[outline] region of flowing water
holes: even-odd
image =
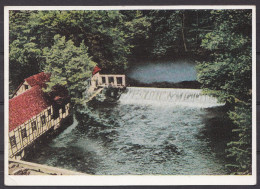
[[[201,90],[185,89],[167,89],[145,88],[128,88],[126,93],[122,94],[118,102],[114,103],[91,103],[88,108],[80,114],[71,126],[51,141],[45,144],[35,154],[31,154],[26,160],[92,174],[101,175],[113,174],[114,175],[147,175],[151,174],[170,175],[221,175],[226,174],[224,153],[226,141],[229,137],[226,134],[223,117],[216,111],[220,106],[214,98],[201,94]]]
[[[133,87],[129,87],[126,93],[121,95],[120,102],[123,104],[145,104],[175,106],[185,106],[201,108],[203,107],[207,108],[208,107],[220,106],[221,104],[218,103],[216,98],[211,97],[207,95],[202,95],[202,90],[198,89],[178,89],[156,88],[147,88]]]

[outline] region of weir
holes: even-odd
[[[218,103],[217,99],[211,96],[202,94],[202,90],[198,89],[177,89],[170,88],[172,89],[166,88],[151,88],[131,87],[127,87],[127,91],[121,95],[120,100],[121,103],[131,103],[154,104],[183,105],[188,106],[205,107],[209,107],[220,106],[224,104]]]

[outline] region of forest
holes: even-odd
[[[213,95],[226,104],[226,112],[232,122],[234,136],[227,145],[226,154],[232,161],[226,165],[231,174],[251,174],[252,168],[252,10],[234,10],[120,10],[106,11],[102,10],[94,11],[9,11],[9,70],[10,76],[9,80],[10,94],[17,88],[24,78],[43,71],[52,73],[51,81],[47,84],[49,89],[57,84],[66,85],[74,102],[79,103],[86,88],[86,81],[90,76],[93,68],[96,64],[102,69],[102,73],[125,73],[135,60],[155,60],[189,56],[196,60],[197,79],[205,93]]]

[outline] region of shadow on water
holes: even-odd
[[[110,114],[106,113],[110,111],[119,103],[107,101],[101,102],[94,100],[88,104],[88,108],[83,111],[85,112],[76,112],[76,119],[80,121],[79,122],[77,128],[78,131],[83,133],[87,133],[88,137],[97,140],[95,139],[100,140],[102,141],[104,146],[109,145],[112,141],[111,137],[112,138],[114,138],[117,134],[116,130],[114,128],[118,127],[117,120],[115,117],[108,115]],[[113,125],[113,130],[112,128]]]
[[[78,126],[78,122],[74,117],[74,122],[68,122],[67,125],[55,132],[51,133],[47,133],[39,138],[39,140],[36,140],[33,145],[26,149],[25,157],[23,159],[26,161],[42,164],[50,166],[63,168],[76,171],[83,172],[89,174],[94,174],[96,167],[99,162],[94,151],[88,148],[88,146],[83,143],[79,145],[78,137],[82,137],[80,132],[76,129],[74,129]]]
[[[197,136],[197,138],[201,139],[206,141],[207,144],[210,148],[217,158],[222,160],[225,165],[228,161],[226,151],[227,147],[227,143],[230,142],[233,136],[232,133],[233,125],[231,121],[227,116],[227,112],[226,114],[224,105],[219,107],[208,108],[204,110],[207,112],[202,117],[202,122],[203,120],[205,126],[201,129]]]
[[[43,164],[55,167],[65,168],[65,169],[77,171],[82,172],[89,174],[95,174],[96,165],[99,164],[99,159],[95,158],[96,156],[95,152],[88,150],[83,150],[79,145],[77,140],[70,140],[69,143],[61,144],[65,141],[61,138],[60,144],[56,137],[52,139],[47,141],[43,143],[39,143],[35,145],[35,148],[30,150],[30,154],[24,158],[27,161],[36,163]],[[84,146],[84,144],[81,145]]]

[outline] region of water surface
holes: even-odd
[[[32,154],[27,160],[40,163],[97,175],[148,175],[153,174],[158,175],[220,175],[227,174],[225,167],[225,146],[227,137],[222,122],[222,117],[215,113],[216,108],[209,109],[202,105],[212,99],[204,98],[189,93],[188,97],[184,97],[187,91],[175,96],[173,100],[179,102],[190,100],[187,104],[165,102],[165,98],[159,98],[158,95],[166,92],[158,92],[152,97],[148,95],[140,95],[141,93],[145,93],[144,89],[130,89],[117,103],[93,103],[89,105],[89,109],[84,111],[72,125],[58,136],[51,141],[45,144],[36,154]],[[130,92],[139,94],[139,95],[129,95]],[[211,105],[217,102],[210,101]],[[151,97],[153,101],[158,103],[151,103]],[[202,102],[196,102],[199,98]],[[191,104],[197,103],[196,107]],[[150,89],[153,91],[158,89]]]

